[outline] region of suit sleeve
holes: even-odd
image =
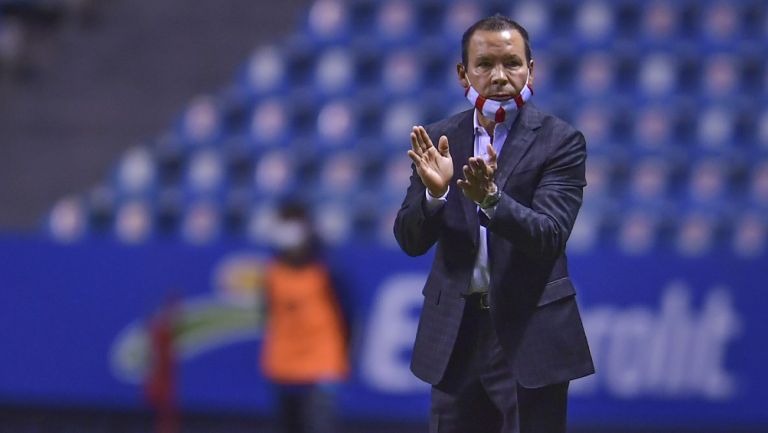
[[[534,192],[530,209],[503,192],[492,219],[481,218],[481,222],[492,232],[510,241],[525,254],[534,258],[551,259],[557,258],[564,252],[567,241],[582,203],[583,189],[586,185],[585,176],[586,146],[584,137],[579,131],[574,131],[555,147],[545,164],[541,179]]]
[[[425,254],[437,241],[443,222],[443,216],[445,205],[434,211],[428,211],[426,207],[426,189],[419,176],[414,165],[412,164],[412,173],[410,177],[410,183],[405,197],[397,214],[394,226],[394,235],[401,249],[410,256],[417,256]],[[428,132],[432,139],[432,134]]]

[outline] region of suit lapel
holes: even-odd
[[[464,195],[461,190],[456,184],[456,180],[464,178],[462,170],[462,167],[467,164],[468,159],[474,155],[474,110],[468,110],[466,115],[460,119],[452,133],[448,134],[449,144],[452,150],[452,155],[454,167],[454,178],[451,187],[451,191],[458,196],[464,210],[468,226],[472,232],[472,239],[474,244],[477,245],[479,234],[479,223],[476,211],[476,204]]]
[[[541,121],[538,110],[528,102],[520,111],[518,117],[513,124],[504,143],[498,162],[498,167],[496,175],[496,182],[499,188],[503,188],[508,179],[530,147],[536,134],[534,131],[541,125]]]
[[[498,159],[498,166],[495,178],[496,183],[499,188],[503,189],[509,178],[516,168],[531,146],[536,135],[535,130],[541,126],[541,118],[539,110],[529,102],[524,105],[508,134]],[[488,258],[490,277],[490,289],[496,286],[495,281],[494,272],[495,268],[492,259],[498,240],[496,236],[489,232],[488,241]]]

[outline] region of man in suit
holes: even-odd
[[[583,135],[568,124],[526,102],[532,93],[534,63],[526,30],[508,18],[498,15],[481,20],[467,30],[462,40],[462,62],[457,65],[458,79],[475,108],[425,127],[414,127],[411,135],[413,170],[408,190],[393,228],[400,247],[411,256],[422,255],[437,243],[434,261],[423,292],[425,298],[410,367],[416,376],[431,384],[430,432],[483,433],[487,432],[558,433],[566,431],[567,393],[569,381],[595,372],[567,268],[565,246],[581,205],[585,176],[586,147]]]

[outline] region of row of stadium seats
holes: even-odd
[[[267,96],[251,106],[217,104],[215,98],[205,97],[195,100],[180,117],[174,131],[180,144],[192,147],[209,146],[250,147],[257,149],[292,146],[292,142],[312,141],[317,148],[333,149],[358,147],[362,142],[393,148],[401,147],[412,124],[416,122],[428,123],[441,117],[448,112],[457,112],[468,108],[460,87],[455,83],[441,92],[416,92],[414,96],[385,99],[361,92],[348,98],[330,98],[323,101],[297,101]],[[694,148],[694,152],[728,153],[734,150],[755,154],[768,154],[768,109],[762,109],[754,99],[740,104],[738,99],[731,99],[728,107],[718,103],[702,104],[682,98],[643,104],[633,104],[620,98],[584,99],[574,103],[571,98],[541,96],[537,92],[535,103],[542,107],[551,107],[561,117],[570,121],[587,135],[593,148],[610,147],[617,142],[640,151]]]
[[[253,242],[262,245],[270,243],[270,228],[275,214],[276,202],[258,201],[251,207],[242,204],[251,202],[235,196],[226,204],[205,200],[184,201],[171,194],[156,200],[127,200],[117,205],[111,204],[102,190],[93,193],[90,204],[75,198],[62,198],[49,215],[48,226],[53,238],[64,242],[87,239],[113,239],[130,244],[142,243],[151,240],[179,240],[194,245],[207,245],[224,240]],[[633,207],[619,217],[589,206],[583,209],[569,243],[571,251],[581,252],[613,243],[628,254],[646,254],[657,248],[672,248],[685,255],[694,256],[725,248],[745,257],[758,256],[764,252],[768,242],[768,223],[764,211],[748,210],[725,217],[706,211],[692,209],[679,213],[669,211],[659,212],[659,204]],[[381,202],[352,195],[334,200],[318,195],[312,203],[318,232],[325,242],[331,245],[353,241],[373,242],[395,248],[392,232],[392,222],[399,205],[396,201],[380,198]]]
[[[435,35],[455,43],[466,28],[483,16],[498,12],[514,17],[543,43],[551,40],[576,38],[584,44],[608,44],[616,38],[639,39],[641,43],[669,45],[670,41],[682,38],[696,38],[699,43],[716,46],[735,45],[744,39],[763,35],[764,4],[759,1],[659,1],[643,2],[626,0],[617,2],[594,0],[579,3],[568,0],[507,2],[503,1],[478,2],[466,0],[445,1],[441,0],[397,1],[354,0],[347,3],[333,0],[314,2],[305,22],[304,32],[316,45],[350,40],[363,31],[386,43],[412,41]]]
[[[219,195],[231,187],[252,189],[256,193],[287,193],[294,185],[311,184],[316,188],[332,191],[365,190],[371,192],[402,193],[409,163],[403,146],[397,151],[388,149],[384,152],[368,154],[347,150],[328,151],[306,155],[299,149],[273,149],[254,155],[247,152],[223,152],[216,148],[197,149],[193,152],[156,155],[146,148],[135,148],[127,152],[115,170],[112,185],[117,194],[128,196],[146,196],[159,189],[177,186],[194,195]],[[596,153],[590,157],[587,173],[589,183],[588,194],[596,198],[612,196],[641,197],[654,200],[681,196],[702,201],[717,201],[748,202],[768,207],[768,159],[746,161],[744,166],[737,165],[732,159],[721,157],[702,157],[682,163],[675,163],[674,159],[651,154],[625,160]]]
[[[725,245],[746,256],[765,251],[768,216],[768,76],[763,44],[767,6],[758,1],[644,2],[637,0],[572,2],[565,0],[502,2],[367,0],[321,0],[314,2],[299,30],[282,42],[255,49],[230,82],[215,94],[194,98],[162,136],[125,153],[103,185],[80,197],[65,197],[48,215],[46,228],[54,238],[67,241],[108,237],[134,243],[160,238],[181,239],[199,245],[226,239],[268,242],[268,223],[282,197],[300,195],[314,205],[321,235],[330,243],[365,240],[393,246],[392,222],[410,175],[407,134],[413,124],[425,124],[469,107],[456,80],[455,64],[460,58],[460,35],[474,20],[490,12],[509,12],[530,30],[536,63],[534,103],[576,125],[587,137],[589,154],[584,206],[570,244],[574,250],[587,250],[609,242],[636,254],[667,246],[692,255]]]
[[[617,53],[609,52],[604,48],[583,49],[572,41],[544,46],[533,40],[533,50],[538,72],[545,74],[537,82],[537,88],[563,91],[573,86],[580,95],[593,97],[619,90],[640,99],[698,90],[702,97],[715,99],[739,90],[758,90],[764,88],[766,61],[762,46],[746,44],[733,48],[708,50],[707,56],[702,58],[698,46],[676,48],[670,46],[644,49],[625,43],[616,43]],[[421,89],[439,89],[457,84],[455,66],[460,60],[459,42],[455,46],[430,40],[425,40],[402,47],[390,48],[366,41],[356,45],[333,45],[311,50],[304,46],[267,47],[255,52],[240,72],[241,85],[256,96],[271,95],[299,97],[308,85],[321,97],[348,95],[363,87],[375,85],[376,89],[387,96],[409,95]]]

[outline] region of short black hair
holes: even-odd
[[[497,13],[495,15],[481,19],[468,28],[462,36],[462,63],[466,68],[468,65],[468,48],[469,42],[474,33],[479,30],[484,31],[492,31],[515,30],[521,34],[525,43],[525,50],[526,62],[530,62],[532,57],[528,33],[525,28],[515,21],[507,17]]]

